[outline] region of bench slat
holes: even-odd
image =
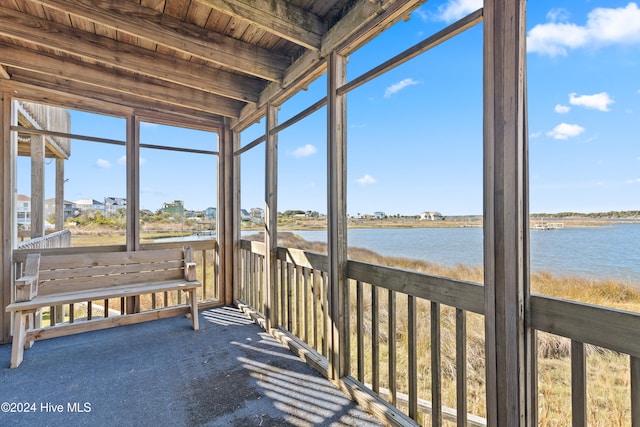
[[[61,255],[42,255],[40,270],[45,270],[54,269],[64,265],[70,268],[79,267],[83,267],[89,265],[120,265],[148,263],[160,260],[172,259],[179,260],[183,260],[183,248],[171,249],[128,252],[116,252],[96,253]]]
[[[74,291],[64,292],[48,295],[39,295],[30,301],[12,303],[7,306],[6,311],[28,310],[43,307],[98,300],[139,295],[160,292],[176,290],[187,290],[196,288],[201,286],[200,281],[190,282],[182,281],[151,282],[145,283],[139,283],[128,285],[122,285],[114,284],[113,286],[103,287],[78,292]]]
[[[162,262],[150,264],[106,265],[102,264],[98,265],[70,268],[65,265],[60,265],[55,269],[40,269],[40,281],[63,279],[78,278],[104,275],[146,271],[155,271],[174,270],[183,268],[184,264],[183,260],[166,260]]]

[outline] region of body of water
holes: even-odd
[[[615,278],[631,283],[640,284],[640,224],[615,224],[610,227],[566,228],[558,230],[531,230],[531,268],[533,272],[546,271],[560,275],[575,275],[602,278]],[[350,247],[359,247],[372,250],[382,255],[419,259],[449,266],[458,264],[480,266],[483,262],[483,230],[479,228],[421,228],[417,229],[348,229],[348,243]],[[304,231],[294,231],[306,240],[327,242],[326,231]]]

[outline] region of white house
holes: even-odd
[[[420,213],[420,220],[429,220],[433,221],[438,220],[444,220],[444,218],[441,213],[437,212],[425,212],[427,211]]]

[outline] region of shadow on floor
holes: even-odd
[[[200,331],[192,331],[190,320],[180,317],[37,342],[32,349],[26,351],[22,365],[16,369],[9,369],[10,345],[0,346],[0,425],[25,426],[47,425],[136,426],[146,425],[169,426],[375,426],[380,425],[315,371],[295,356],[236,309],[226,307],[201,311]]]

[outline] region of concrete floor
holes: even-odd
[[[25,351],[24,361],[18,369],[9,369],[10,345],[0,346],[0,426],[104,426],[376,426],[380,425],[326,380],[233,307],[200,311],[200,331],[193,331],[189,319],[179,317],[37,342],[32,349]],[[9,409],[23,412],[5,412]]]

